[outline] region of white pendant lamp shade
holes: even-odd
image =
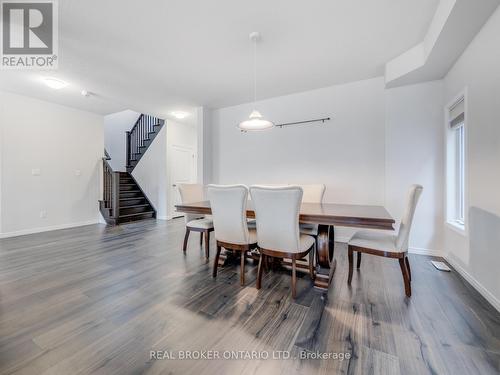
[[[244,131],[255,131],[266,130],[274,127],[274,123],[268,120],[264,119],[262,115],[255,109],[250,115],[248,120],[246,120],[238,124],[239,128]]]
[[[257,78],[256,49],[257,43],[260,39],[260,33],[256,32],[252,32],[249,36],[254,45],[254,110],[250,115],[248,120],[243,121],[238,124],[238,128],[243,131],[260,131],[269,129],[274,127],[274,123],[268,120],[264,119],[260,112],[255,109],[255,104],[257,100]]]

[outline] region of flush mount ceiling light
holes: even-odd
[[[44,83],[50,88],[58,90],[68,86],[68,83],[62,80],[52,77],[44,77],[43,80]]]
[[[257,44],[261,37],[259,32],[252,32],[249,36],[251,41],[254,43],[254,109],[250,115],[248,120],[243,121],[238,124],[238,128],[244,131],[260,131],[270,129],[274,127],[274,123],[268,120],[264,119],[260,112],[256,110],[257,92],[257,70],[256,66],[257,56]]]
[[[179,119],[183,119],[187,117],[188,115],[189,114],[181,111],[176,111],[171,113],[175,118]]]

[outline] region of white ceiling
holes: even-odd
[[[258,50],[259,98],[265,98],[384,75],[384,64],[423,40],[439,0],[273,0],[216,0],[151,0],[147,1],[99,0],[60,0],[60,56],[58,72],[0,71],[0,89],[37,97],[104,114],[129,109],[166,117],[173,110],[191,111],[198,106],[220,107],[252,101],[252,46],[248,39],[250,31],[260,31],[263,38]],[[59,77],[69,82],[71,86],[58,91],[49,90],[39,82],[43,74]],[[94,97],[84,98],[78,94],[83,88],[95,93]]]
[[[426,36],[422,42],[386,64],[386,87],[389,88],[443,78],[498,6],[500,0],[484,0],[480,2],[468,0],[442,0],[440,3]]]

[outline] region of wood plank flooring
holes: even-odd
[[[351,288],[347,286],[346,246],[338,243],[336,251],[338,265],[330,292],[326,295],[315,291],[307,274],[298,279],[298,300],[291,300],[289,273],[270,271],[264,274],[262,290],[255,290],[256,265],[248,261],[245,287],[239,286],[239,265],[231,264],[221,269],[216,280],[211,278],[211,263],[205,261],[198,235],[192,234],[186,256],[181,251],[184,228],[183,219],[170,221],[148,221],[115,227],[96,225],[0,240],[0,374],[255,374],[500,374],[500,314],[495,310],[455,272],[447,273],[435,271],[427,257],[411,255],[413,297],[405,298],[398,262],[365,254],[360,272],[355,271]],[[221,355],[253,355],[260,358],[249,360],[239,358],[228,360],[150,359],[151,350],[178,356],[187,351],[210,350]],[[300,359],[304,352],[312,356],[317,352],[344,355],[344,359]],[[211,261],[216,247],[211,243]]]

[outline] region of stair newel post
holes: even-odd
[[[112,179],[112,203],[113,217],[117,219],[118,219],[119,215],[119,210],[120,188],[120,172],[113,172]]]
[[[130,131],[126,131],[126,166],[127,168],[131,167],[130,161],[131,159],[131,133]]]

